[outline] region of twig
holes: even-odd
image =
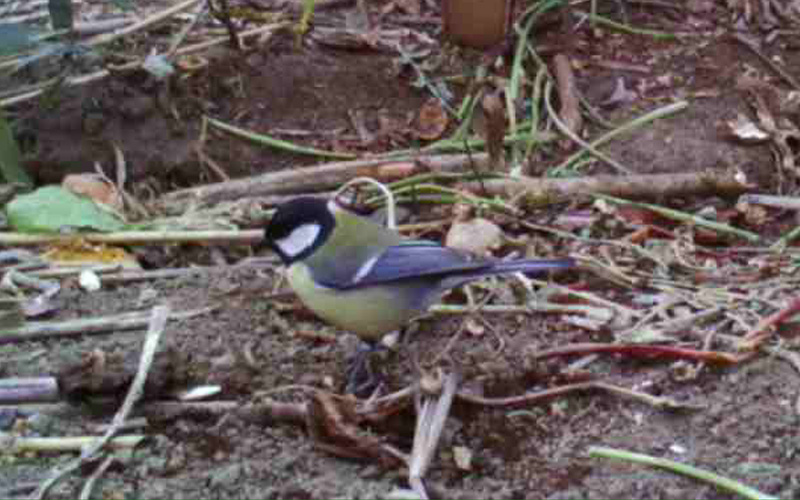
[[[85,483],[78,500],[88,500],[96,482],[114,461],[115,457],[111,455],[105,458],[103,462],[99,465]]]
[[[728,478],[685,464],[662,458],[605,447],[589,447],[589,456],[625,460],[653,466],[710,483],[723,490],[754,500],[778,500],[778,497],[768,495]]]
[[[119,427],[119,431],[124,430],[140,429],[148,427],[149,423],[145,417],[138,417],[134,418],[130,418],[123,424]],[[92,424],[87,427],[94,432],[103,433],[107,431],[111,426],[111,424]]]
[[[246,139],[257,144],[264,145],[272,147],[293,153],[304,154],[330,158],[345,159],[352,159],[357,158],[355,154],[327,151],[309,147],[300,146],[290,142],[275,138],[262,134],[258,134],[223,122],[207,116],[203,118],[211,125],[221,130],[240,138]]]
[[[40,377],[18,378],[10,378],[0,379],[0,404],[43,402],[54,402],[59,400],[59,394],[58,383],[55,377]]]
[[[203,186],[175,191],[168,193],[162,197],[159,204],[171,212],[181,212],[189,206],[205,206],[246,197],[295,194],[312,192],[337,188],[342,184],[355,177],[364,176],[371,177],[381,182],[389,182],[426,172],[451,172],[465,169],[469,161],[468,155],[445,155],[423,156],[409,155],[404,157],[390,158],[376,158],[343,162],[324,163],[301,169],[292,169]],[[481,166],[485,167],[488,155],[482,154],[472,156]]]
[[[725,171],[706,171],[702,172],[679,174],[605,175],[565,178],[537,178],[521,176],[513,178],[491,179],[482,181],[490,194],[511,198],[518,197],[520,204],[533,207],[573,200],[578,196],[587,196],[593,194],[602,194],[625,198],[643,198],[654,199],[677,196],[728,195],[739,195],[751,187],[738,178],[735,172]],[[479,189],[478,183],[468,183],[470,189]]]
[[[572,392],[580,392],[598,390],[602,390],[639,401],[657,408],[681,409],[690,408],[694,410],[694,406],[680,403],[668,398],[655,396],[619,387],[604,382],[595,381],[591,382],[582,382],[525,394],[503,398],[487,398],[461,392],[455,396],[461,400],[473,404],[494,407],[500,407],[515,406],[540,403]]]
[[[278,262],[273,259],[264,259],[263,263],[239,264],[229,266],[197,267],[135,271],[123,271],[116,273],[102,276],[101,278],[103,283],[126,283],[130,282],[183,277],[195,275],[204,275],[229,272],[243,269],[274,268]]]
[[[545,85],[545,97],[544,101],[548,111],[548,116],[562,133],[582,148],[582,153],[587,152],[618,170],[627,174],[632,174],[633,172],[615,160],[599,150],[591,143],[586,142],[570,129],[569,125],[561,121],[552,104],[552,90],[553,86],[552,82],[548,80]]]
[[[117,272],[124,268],[119,264],[91,264],[82,266],[78,265],[74,266],[68,265],[31,271],[26,271],[26,275],[38,278],[62,278],[78,274],[84,271],[91,271],[99,275]]]
[[[553,58],[554,74],[558,87],[558,94],[560,106],[558,117],[563,124],[574,135],[579,136],[583,129],[583,119],[580,112],[578,92],[575,82],[575,75],[571,65],[569,57],[559,52]],[[552,86],[548,85],[546,88],[547,99],[550,100]]]
[[[68,437],[13,437],[5,450],[13,452],[27,452],[31,451],[40,452],[55,452],[80,451],[93,444],[97,441],[98,436],[72,436]],[[115,437],[103,445],[113,449],[133,449],[146,437],[142,435],[126,435]]]
[[[206,12],[209,4],[205,1],[200,3],[189,21],[174,38],[164,55],[167,59],[171,59],[192,29]]]
[[[540,280],[532,279],[531,282],[538,285],[547,287],[560,293],[573,296],[578,298],[598,305],[603,307],[610,308],[616,314],[620,315],[623,324],[628,324],[633,322],[633,318],[639,318],[644,312],[627,307],[605,299],[586,291],[574,290],[568,287]]]
[[[791,210],[800,210],[800,198],[793,196],[764,195],[760,194],[744,194],[737,199],[737,204],[754,204]]]
[[[617,204],[647,209],[665,217],[683,222],[687,222],[698,226],[718,232],[729,233],[740,237],[752,242],[758,242],[762,238],[757,234],[698,216],[656,205],[620,199],[611,196],[599,194],[595,194],[596,197],[610,201]]]
[[[186,0],[183,2],[172,6],[125,28],[116,31],[112,33],[99,35],[90,39],[85,42],[87,46],[92,47],[110,42],[134,32],[141,30],[159,22],[164,21],[175,14],[189,8],[202,0]]]
[[[24,91],[8,98],[0,99],[0,108],[9,106],[35,98],[45,92],[52,84],[58,80],[54,79],[44,86],[37,85],[36,90]],[[64,84],[68,86],[75,86],[87,84],[108,77],[111,73],[108,69],[103,70],[73,78],[68,78]],[[221,37],[216,39],[200,43],[180,49],[176,53],[179,55],[183,55],[206,50],[210,47],[228,42],[228,37]],[[241,38],[259,35],[281,29],[290,23],[277,23],[271,25],[258,27],[240,34]],[[142,61],[136,61],[116,68],[117,71],[133,70],[141,66]],[[4,63],[0,63],[0,69],[10,64]],[[16,64],[16,61],[12,61],[10,65]]]
[[[61,278],[81,273],[87,269],[101,275],[102,283],[120,283],[173,278],[197,275],[202,275],[231,272],[239,270],[250,270],[274,268],[278,263],[278,258],[263,257],[257,259],[251,259],[232,265],[187,267],[149,270],[122,270],[122,266],[115,264],[106,264],[83,266],[62,266],[34,271],[26,272],[27,275],[42,278]]]
[[[620,32],[629,34],[649,36],[657,40],[674,40],[678,38],[675,34],[671,33],[654,30],[636,28],[610,20],[602,16],[597,15],[578,10],[573,10],[574,14],[575,14],[588,19],[593,23],[601,24]]]
[[[589,143],[592,147],[597,148],[613,139],[619,135],[630,133],[632,129],[638,128],[640,126],[683,110],[688,107],[688,102],[684,101],[680,101],[652,111],[642,116],[638,117],[623,125],[615,129],[610,131]],[[553,174],[562,172],[583,156],[587,151],[581,150],[572,155],[559,165],[552,169]]]
[[[411,457],[409,461],[409,484],[422,499],[428,499],[422,480],[434,455],[457,388],[459,378],[457,373],[449,373],[444,380],[442,391],[436,398],[426,397],[417,416],[417,422]]]
[[[769,337],[777,326],[793,316],[800,311],[800,297],[792,300],[788,305],[777,312],[764,319],[752,330],[747,333],[744,337],[744,341],[741,346],[742,349],[755,349],[761,345],[765,339]]]
[[[800,90],[800,83],[788,72],[778,65],[769,57],[762,52],[758,47],[756,42],[749,39],[744,35],[740,33],[733,33],[733,38],[749,49],[765,64],[782,78],[787,83],[796,90]]]
[[[522,395],[503,398],[487,398],[463,392],[457,393],[456,397],[460,400],[473,404],[484,406],[497,407],[516,406],[518,405],[539,403],[572,392],[579,392],[597,390],[596,383],[592,382],[583,382],[535,392],[529,392]]]
[[[138,370],[122,405],[114,417],[111,428],[102,436],[94,440],[92,444],[84,449],[79,457],[60,469],[56,468],[48,479],[42,483],[33,498],[37,500],[41,500],[54,485],[68,473],[78,468],[84,463],[92,459],[114,436],[119,426],[123,424],[134,405],[139,399],[143,391],[148,372],[154,357],[156,349],[170,314],[170,309],[168,305],[161,305],[153,308],[147,333],[143,346]]]
[[[111,331],[139,329],[145,327],[148,323],[147,313],[130,313],[130,312],[112,316],[72,320],[60,322],[33,322],[19,328],[7,329],[0,333],[0,345],[16,342],[58,337],[99,333]],[[216,307],[207,307],[199,309],[171,313],[168,318],[173,320],[190,318],[196,316],[206,314],[216,309]]]
[[[541,304],[518,305],[508,304],[499,304],[495,305],[489,304],[470,306],[472,305],[436,304],[428,309],[428,313],[442,315],[460,315],[478,313],[501,314],[512,314],[529,313],[535,311],[541,312],[543,310],[548,308]],[[569,312],[584,311],[584,309],[572,307],[564,304],[552,305],[553,309],[547,312]]]
[[[786,361],[792,365],[796,371],[800,374],[800,353],[775,346],[763,346],[762,344],[761,348],[767,352],[772,355],[780,358]]]
[[[705,351],[667,346],[629,344],[579,343],[536,352],[533,356],[534,359],[545,359],[549,357],[605,353],[644,357],[689,359],[695,361],[703,361],[722,365],[738,363],[750,357],[715,351]]]
[[[688,403],[682,403],[670,398],[663,396],[657,396],[617,386],[600,381],[594,382],[595,387],[623,397],[644,403],[654,408],[665,409],[697,410],[702,408],[702,406]]]
[[[161,421],[198,416],[205,418],[209,416],[220,416],[230,414],[234,414],[242,418],[256,420],[260,422],[270,421],[285,422],[303,425],[306,421],[307,405],[303,403],[286,403],[273,400],[269,398],[262,398],[253,404],[244,404],[238,401],[184,402],[149,402],[137,411],[145,415],[149,420]]]
[[[0,412],[17,411],[32,414],[40,414],[68,418],[76,417],[80,415],[79,407],[65,402],[58,403],[24,404],[0,405]]]
[[[130,17],[119,17],[100,20],[81,22],[76,21],[73,26],[72,32],[81,36],[97,35],[97,34],[124,27],[134,22],[136,18]]]
[[[77,235],[49,234],[32,234],[0,232],[0,245],[17,246],[50,244],[62,242],[70,242],[78,238],[88,242],[96,243],[132,245],[186,243],[235,244],[251,245],[260,242],[263,238],[263,232],[258,230],[224,231],[220,230],[204,231],[127,231],[108,233],[81,233]]]

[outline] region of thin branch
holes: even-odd
[[[35,402],[54,402],[59,400],[59,394],[58,383],[55,377],[15,377],[0,379],[0,404],[7,404],[24,402],[28,403]]]
[[[167,321],[170,315],[170,308],[166,305],[161,305],[153,308],[147,333],[142,350],[139,367],[121,407],[115,415],[111,426],[105,434],[97,439],[89,446],[84,448],[80,456],[62,468],[55,468],[48,479],[43,482],[33,497],[36,500],[41,500],[54,485],[67,474],[78,468],[86,462],[93,459],[96,454],[112,439],[120,427],[125,421],[134,405],[138,401],[142,394],[149,369],[151,365],[161,336],[166,326]]]
[[[96,482],[115,460],[115,456],[111,455],[105,458],[103,462],[99,465],[85,483],[78,500],[88,500]]]
[[[140,21],[132,25],[116,31],[112,33],[104,34],[91,38],[84,43],[88,46],[93,47],[99,45],[108,43],[127,35],[146,28],[163,21],[178,13],[191,7],[202,0],[186,0],[183,2],[172,6]]]
[[[685,464],[666,459],[605,447],[589,447],[589,456],[594,457],[612,458],[619,460],[625,460],[653,466],[710,483],[719,488],[751,500],[778,500],[778,497],[768,495],[728,478]]]
[[[81,233],[80,238],[86,242],[97,243],[135,245],[188,243],[231,244],[251,245],[260,242],[263,238],[263,232],[259,230],[249,230],[227,231],[222,230],[200,231],[165,231],[154,230],[150,231],[127,231],[107,233]],[[77,237],[73,235],[51,234],[33,234],[0,232],[0,245],[17,246],[49,244],[74,241]]]
[[[58,322],[33,322],[17,328],[3,330],[0,334],[0,345],[21,341],[38,340],[49,338],[99,333],[111,331],[141,329],[149,324],[147,313],[131,312],[117,315],[97,318],[89,318]],[[185,319],[209,313],[217,307],[207,307],[200,309],[170,313],[169,320]]]
[[[425,399],[418,414],[412,454],[408,464],[409,472],[409,483],[417,494],[424,499],[428,498],[422,480],[428,468],[436,450],[447,418],[457,389],[459,378],[458,373],[450,373],[445,378],[441,392],[436,397],[424,396]]]

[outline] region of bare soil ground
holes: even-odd
[[[723,474],[782,499],[800,498],[800,387],[798,370],[782,359],[764,354],[750,361],[725,367],[693,363],[694,376],[681,376],[684,366],[668,361],[603,355],[577,372],[581,376],[672,398],[693,408],[663,409],[601,391],[564,395],[533,406],[493,408],[457,401],[426,483],[439,498],[657,499],[729,499],[733,495],[692,479],[636,465],[588,458],[588,446],[610,446],[677,460]],[[369,146],[360,146],[352,115],[363,112],[369,130],[382,130],[377,116],[408,124],[428,97],[389,53],[337,50],[312,44],[298,51],[289,35],[279,35],[259,50],[243,56],[226,49],[209,54],[209,68],[173,90],[181,120],[176,123],[159,111],[144,82],[121,77],[80,87],[21,109],[38,153],[28,164],[41,183],[59,181],[67,171],[86,171],[96,161],[113,165],[112,141],[125,152],[132,185],[150,186],[157,192],[220,180],[214,172],[199,167],[193,149],[202,112],[237,125],[324,149],[379,152],[416,144],[403,126],[385,128]],[[710,1],[625,4],[629,25],[687,34],[678,40],[664,41],[557,18],[534,30],[547,62],[555,52],[568,54],[576,71],[577,85],[592,103],[600,107],[621,79],[634,98],[602,108],[608,119],[621,120],[676,98],[690,100],[688,109],[610,142],[603,150],[638,173],[675,173],[739,167],[753,175],[767,193],[791,184],[776,167],[769,146],[740,145],[724,137],[721,124],[751,110],[748,94],[736,86],[744,72],[756,72],[777,87],[788,88],[761,60],[733,36],[736,6]],[[52,321],[147,309],[164,300],[177,310],[214,306],[213,313],[168,324],[161,350],[173,349],[189,368],[191,380],[222,385],[218,399],[246,404],[265,395],[294,403],[307,400],[305,390],[279,390],[294,383],[341,392],[346,361],[356,347],[354,337],[320,323],[288,298],[265,300],[276,285],[277,272],[264,267],[110,286],[89,294],[67,280]],[[146,442],[114,464],[95,487],[95,498],[385,498],[388,492],[406,486],[404,470],[370,461],[348,460],[319,450],[302,426],[226,412],[151,419]],[[446,349],[469,386],[479,386],[484,396],[499,398],[557,385],[571,359],[536,360],[532,353],[577,343],[614,341],[614,331],[583,329],[563,321],[563,314],[485,314],[476,319],[437,316],[421,321],[413,343],[426,363]],[[0,377],[56,374],[89,352],[126,356],[141,350],[141,330],[0,345]],[[304,166],[319,160],[246,144],[228,136],[213,134],[205,150],[232,178]],[[117,405],[101,410],[86,401],[67,415],[33,411],[17,420],[14,431],[34,437],[91,434],[94,424],[107,422]],[[0,497],[20,496],[69,456],[52,453],[0,455]],[[153,268],[213,262],[208,249],[185,247],[147,250]],[[379,353],[375,366],[386,378],[388,391],[403,388],[414,379],[405,352]],[[610,297],[636,297],[638,290],[624,290],[578,270],[552,277],[555,282]],[[800,53],[793,38],[780,34],[760,49],[795,78],[800,78]],[[381,439],[407,451],[413,435],[414,413],[404,412],[391,425],[373,430]],[[481,54],[443,44],[441,77],[468,70]],[[793,213],[784,211],[749,229],[764,235],[781,235],[796,224]],[[55,486],[51,498],[74,498],[92,469],[87,467]],[[554,148],[540,152],[529,170],[541,172],[568,154]],[[576,206],[547,207],[529,214],[529,221],[550,225],[561,212]],[[681,208],[711,205],[730,210],[735,200],[679,200]],[[796,348],[796,322],[782,327],[787,349]],[[470,467],[459,467],[454,455],[465,447],[473,455]],[[247,256],[246,250],[222,249],[230,264]],[[614,173],[609,166],[595,162],[581,174]],[[561,240],[544,243],[556,255],[570,250]],[[86,118],[89,100],[101,124],[96,130]],[[611,2],[609,16],[623,20]],[[447,299],[460,304],[461,293]]]

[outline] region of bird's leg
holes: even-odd
[[[347,381],[345,391],[348,394],[352,394],[358,397],[365,397],[369,395],[382,385],[382,380],[373,372],[369,358],[372,353],[386,349],[382,344],[376,344],[360,342],[355,353],[349,358],[346,373]]]

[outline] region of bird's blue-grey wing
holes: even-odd
[[[362,264],[361,268],[355,273],[351,275],[348,281],[335,283],[334,286],[345,289],[353,287],[379,284],[409,279],[463,273],[473,273],[492,266],[489,261],[474,259],[467,255],[452,249],[434,243],[420,242],[410,242],[390,247]]]
[[[441,288],[449,288],[487,275],[517,272],[530,273],[573,267],[575,263],[573,259],[568,258],[545,260],[521,260],[503,261],[478,258],[432,242],[418,241],[409,241],[369,254],[340,256],[335,266],[326,266],[324,272],[315,276],[316,280],[326,286],[343,290],[356,287],[427,278],[434,280],[441,279]]]
[[[307,259],[315,281],[327,287],[342,289],[351,286],[356,278],[364,274],[365,270],[372,266],[381,256],[385,252],[385,247],[364,245],[344,246],[328,252],[324,255],[314,254]]]

